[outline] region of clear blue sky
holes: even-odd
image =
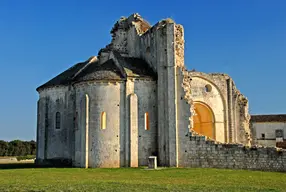
[[[188,0],[167,2],[166,0],[138,1],[131,0],[121,1],[101,1],[91,0],[65,1],[51,0],[47,1],[29,0],[0,0],[0,59],[1,71],[0,80],[1,84],[0,105],[0,139],[8,140],[19,139],[27,140],[35,139],[36,131],[36,112],[38,95],[35,89],[40,85],[77,62],[85,60],[92,55],[96,55],[99,49],[109,43],[111,38],[109,32],[116,20],[123,16],[128,16],[132,13],[137,12],[152,24],[164,18],[170,17],[178,23],[183,24],[185,31],[185,62],[188,68],[206,72],[219,72],[226,73],[232,76],[241,92],[248,97],[250,104],[250,113],[254,114],[273,113],[286,113],[286,104],[285,99],[286,91],[285,82],[286,60],[286,0]]]

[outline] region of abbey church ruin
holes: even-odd
[[[93,56],[84,62],[78,63],[36,89],[39,93],[37,125],[37,163],[42,164],[58,162],[64,162],[75,167],[135,167],[147,165],[149,156],[157,156],[159,166],[176,167],[206,167],[265,170],[286,171],[286,152],[273,147],[253,147],[254,142],[248,109],[248,101],[245,96],[240,93],[231,77],[225,74],[209,74],[193,71],[189,71],[185,68],[184,55],[184,33],[183,26],[176,24],[172,19],[165,19],[152,26],[138,14],[133,14],[127,18],[123,17],[117,21],[111,31],[112,39],[111,43],[99,51],[97,56]]]

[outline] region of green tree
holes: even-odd
[[[35,155],[36,153],[36,142],[32,140],[31,141],[27,141],[15,140],[9,142],[1,140],[0,141],[0,156],[18,156]]]

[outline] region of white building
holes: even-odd
[[[253,144],[272,147],[275,147],[277,142],[283,142],[286,137],[286,115],[284,114],[275,114],[271,115],[251,115],[251,128],[253,139],[252,138]]]

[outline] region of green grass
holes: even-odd
[[[122,192],[129,191],[135,192],[154,191],[217,191],[261,191],[286,191],[286,177],[285,173],[266,172],[239,170],[207,169],[195,168],[191,169],[179,168],[180,169],[171,168],[159,170],[146,170],[143,168],[98,169],[61,168],[31,168],[32,164],[24,166],[23,164],[17,167],[16,165],[10,167],[0,166],[0,191],[7,192],[13,191],[22,192],[20,191],[41,192],[51,191],[55,192],[60,191],[83,191],[118,191]]]

